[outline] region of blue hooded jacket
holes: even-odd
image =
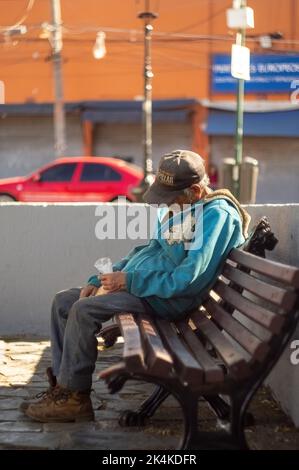
[[[148,244],[136,247],[124,258],[113,266],[113,271],[121,271],[126,272],[127,291],[147,302],[156,315],[166,319],[173,320],[184,316],[187,312],[196,308],[200,305],[204,294],[209,290],[220,270],[223,262],[232,248],[241,245],[245,240],[242,231],[242,221],[236,206],[228,200],[219,198],[208,202],[199,201],[193,205],[189,211],[180,212],[179,222],[174,215],[172,219],[172,226],[171,230],[165,230],[165,223],[160,221],[166,213],[162,211],[158,217],[158,224],[156,234]],[[176,232],[175,228],[178,226],[182,227],[182,222],[190,213],[194,214],[194,208],[196,216],[195,220],[197,229],[193,232],[193,238],[197,243],[186,245],[186,238],[178,236],[176,240],[170,235]],[[100,282],[96,276],[92,276],[87,282],[100,287]],[[168,221],[166,228],[170,229]]]

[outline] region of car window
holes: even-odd
[[[45,182],[64,182],[71,181],[76,165],[76,163],[68,163],[64,164],[56,165],[43,171],[41,175],[40,181]]]
[[[95,163],[89,163],[91,164],[84,163],[83,169],[80,180],[85,182],[100,181],[121,181],[121,174],[107,165]]]

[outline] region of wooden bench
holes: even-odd
[[[236,248],[231,251],[216,282],[199,309],[188,314],[186,318],[173,323],[146,315],[135,315],[125,312],[115,317],[116,323],[102,330],[101,334],[107,346],[111,346],[120,334],[125,339],[122,361],[102,371],[99,377],[105,380],[111,393],[118,392],[129,379],[151,382],[157,385],[153,394],[135,411],[122,412],[120,420],[121,426],[143,425],[147,418],[151,417],[166,398],[171,394],[177,399],[182,409],[184,420],[184,433],[179,449],[214,449],[219,448],[248,449],[243,428],[252,417],[246,410],[254,395],[280,357],[296,327],[299,316],[299,268],[278,263],[261,258],[267,248],[273,248],[275,240],[266,220],[262,219],[245,247],[245,251]],[[221,430],[207,433],[198,430],[198,403],[200,396],[207,400],[222,424]]]

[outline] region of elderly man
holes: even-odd
[[[125,310],[136,314],[145,312],[171,320],[181,317],[200,305],[203,293],[215,279],[222,261],[230,250],[243,242],[248,224],[248,216],[228,190],[211,191],[202,158],[194,152],[183,150],[176,150],[162,157],[156,179],[145,195],[145,201],[151,204],[165,204],[169,206],[175,203],[183,212],[187,206],[190,214],[196,214],[193,209],[200,208],[201,230],[194,232],[196,237],[200,237],[202,241],[191,246],[186,244],[183,231],[176,236],[175,214],[168,212],[168,216],[161,221],[160,226],[167,220],[174,219],[170,229],[166,231],[161,230],[147,245],[137,247],[124,258],[113,266],[113,273],[91,277],[86,287],[59,292],[54,299],[52,309],[51,328],[52,368],[47,369],[50,387],[39,401],[23,403],[22,410],[32,419],[43,422],[66,422],[92,420],[94,416],[90,396],[92,377],[97,357],[97,343],[96,336],[103,324],[116,314]],[[106,291],[105,295],[95,295],[100,285]]]

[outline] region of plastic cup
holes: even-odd
[[[112,263],[111,259],[108,257],[102,257],[104,258],[99,258],[95,263],[94,265],[99,272],[101,274],[113,273]]]

